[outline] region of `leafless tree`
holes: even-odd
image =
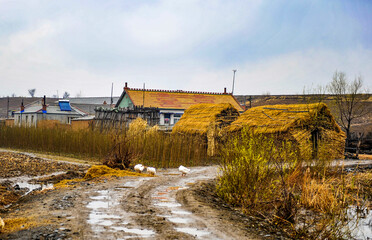
[[[68,94],[67,90],[65,93],[64,91],[63,97],[64,99],[69,98],[70,94],[69,92]]]
[[[28,91],[31,97],[34,97],[36,91],[35,87],[34,89],[29,89]]]
[[[336,71],[333,76],[332,82],[327,86],[329,91],[333,96],[333,102],[335,105],[335,109],[337,112],[336,118],[339,124],[346,134],[346,146],[349,146],[349,142],[351,138],[351,124],[356,120],[368,114],[368,109],[363,102],[363,94],[365,91],[363,88],[363,81],[361,76],[356,77],[352,82],[348,82],[347,78],[345,73]]]

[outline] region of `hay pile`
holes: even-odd
[[[339,127],[326,104],[322,103],[316,103],[314,104],[277,105],[262,106],[249,109],[245,112],[227,128],[229,132],[237,132],[244,128],[249,128],[253,130],[257,133],[266,134],[275,134],[281,137],[293,140],[298,143],[300,148],[305,151],[311,149],[319,153],[332,151],[332,155],[336,158],[342,158],[344,151],[344,145],[345,135]]]
[[[216,127],[221,128],[227,126],[239,117],[239,112],[234,106],[229,103],[222,103],[218,104],[197,104],[193,105],[187,109],[180,119],[173,128],[172,133],[179,133],[196,134],[205,135],[212,129]]]
[[[204,137],[205,136],[208,143],[208,148],[207,152],[209,156],[214,156],[217,143],[216,138],[219,136],[222,129],[230,124],[240,116],[239,112],[234,106],[229,103],[222,103],[218,104],[197,104],[193,105],[187,109],[180,119],[173,128],[172,133],[196,134]]]
[[[84,178],[87,179],[91,179],[101,177],[110,177],[114,176],[116,177],[135,176],[149,176],[151,175],[147,174],[133,172],[129,170],[123,170],[110,168],[104,165],[94,165],[88,170]]]

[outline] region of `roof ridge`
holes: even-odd
[[[183,93],[198,94],[202,94],[219,95],[232,95],[232,93],[228,93],[214,92],[207,92],[193,91],[175,90],[170,90],[154,89],[150,89],[132,88],[127,88],[127,90],[137,91],[154,92],[160,92],[177,93]]]

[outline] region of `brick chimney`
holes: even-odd
[[[42,111],[44,113],[46,113],[47,109],[46,101],[46,97],[45,94],[43,98]]]
[[[224,94],[227,94],[227,91],[225,86],[224,90]]]
[[[25,108],[24,106],[23,99],[22,100],[21,105],[20,109],[22,109],[19,111],[24,112]]]
[[[128,89],[128,85],[126,81],[125,84],[124,90]]]

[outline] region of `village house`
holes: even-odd
[[[223,93],[201,92],[174,90],[176,91],[166,90],[140,89],[129,88],[127,82],[125,85],[124,90],[116,104],[115,108],[119,109],[139,107],[150,108],[156,108],[160,110],[159,126],[171,127],[178,122],[186,109],[195,104],[206,103],[212,104],[229,103],[240,112],[245,111],[231,93],[226,93],[226,87]]]
[[[46,103],[46,97],[44,97],[41,101],[37,101],[26,106],[24,106],[22,102],[20,111],[14,112],[14,126],[23,126],[34,127],[38,126],[41,121],[46,122],[53,122],[61,124],[71,124],[71,119],[82,117],[87,115],[86,113],[70,105],[70,102],[67,100],[60,100],[57,102],[53,102],[49,104]]]

